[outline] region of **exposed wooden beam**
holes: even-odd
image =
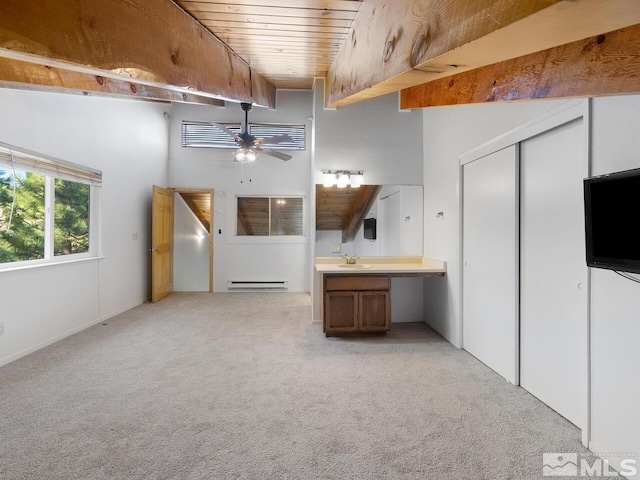
[[[376,198],[382,187],[379,185],[363,185],[361,188],[361,193],[354,205],[354,207],[350,215],[348,223],[342,231],[342,243],[345,243],[353,241],[363,222],[376,199]]]
[[[49,91],[57,93],[67,93],[91,96],[98,96],[136,98],[144,100],[201,104],[224,106],[224,101],[210,97],[200,96],[194,94],[159,88],[128,81],[109,78],[51,67],[0,57],[0,88],[7,88],[27,90]]]
[[[588,97],[623,94],[640,93],[640,24],[630,27],[511,60],[492,65],[403,90],[401,96],[401,107],[407,109],[476,103],[554,98]]]
[[[86,1],[78,0],[41,0],[37,2],[25,2],[21,0],[3,0],[0,4],[0,56],[16,60],[155,87],[234,101],[251,102],[262,106],[275,107],[275,88],[218,39],[171,1],[117,0]]]
[[[640,23],[640,3],[636,0],[528,0],[524,2],[509,0],[460,0],[454,3],[441,0],[364,0],[354,22],[352,32],[338,54],[328,74],[326,84],[326,104],[331,107],[338,107],[481,67],[526,55]]]

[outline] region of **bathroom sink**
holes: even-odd
[[[336,266],[340,268],[357,269],[367,269],[371,268],[371,265],[363,264],[340,264]]]

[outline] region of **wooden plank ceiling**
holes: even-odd
[[[211,233],[210,219],[211,217],[211,194],[206,192],[180,192],[180,195],[187,205],[198,219],[206,230]]]
[[[360,7],[360,0],[187,0],[178,0],[177,4],[220,39],[276,88],[311,89],[314,77],[325,77]]]

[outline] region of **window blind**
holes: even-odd
[[[182,147],[231,148],[238,148],[235,139],[211,123],[205,122],[182,121]],[[249,133],[259,139],[279,135],[288,134],[294,141],[275,144],[263,143],[264,146],[276,148],[280,150],[306,150],[306,136],[305,125],[267,124],[249,123]],[[219,122],[235,133],[241,133],[242,128],[240,123]]]
[[[23,171],[35,172],[59,178],[93,184],[100,184],[102,181],[102,172],[70,162],[41,154],[0,142],[0,166]]]

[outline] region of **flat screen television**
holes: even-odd
[[[608,174],[584,179],[585,224],[586,234],[586,260],[588,266],[636,273],[640,273],[640,238],[637,233],[640,222],[640,168],[631,170]]]
[[[374,218],[368,218],[364,220],[363,232],[364,230],[364,238],[367,239],[375,240],[376,238],[376,219]]]

